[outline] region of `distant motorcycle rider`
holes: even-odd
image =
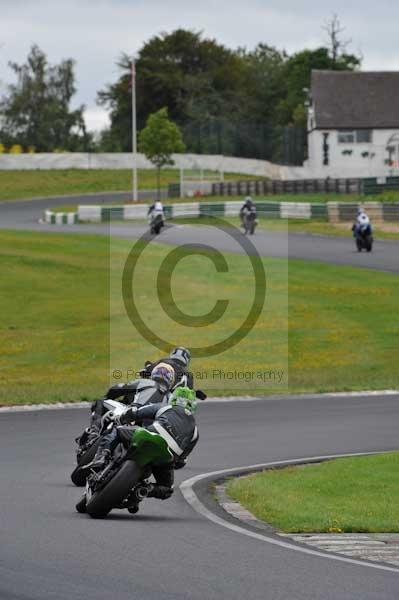
[[[149,223],[151,224],[154,219],[158,216],[162,216],[162,223],[164,224],[165,217],[164,212],[164,210],[162,202],[158,200],[151,205],[150,206],[148,210],[147,215],[149,219]]]
[[[239,214],[241,220],[241,224],[244,225],[244,221],[246,216],[250,213],[255,213],[256,216],[256,207],[251,197],[247,196],[245,199],[244,203],[241,208]]]
[[[170,463],[160,465],[151,469],[156,482],[147,496],[165,500],[173,494],[174,470],[175,464],[184,462],[197,443],[199,438],[198,431],[194,416],[196,409],[195,391],[187,387],[180,387],[175,390],[169,400],[167,405],[157,403],[139,407],[133,405],[120,416],[115,419],[116,427],[102,437],[99,447],[93,461],[84,468],[100,471],[107,465],[117,445],[125,440],[128,444],[137,426],[141,426],[146,422],[152,421],[145,429],[163,437],[167,443],[172,456]]]
[[[358,208],[357,217],[355,222],[352,227],[353,236],[356,237],[361,233],[368,235],[372,235],[372,228],[370,219],[366,212],[362,208]]]

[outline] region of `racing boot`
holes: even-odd
[[[151,489],[148,493],[147,497],[151,499],[151,497],[163,500],[168,499],[173,493],[173,487],[170,487],[165,485],[153,484]]]

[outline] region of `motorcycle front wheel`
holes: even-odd
[[[77,466],[71,474],[71,479],[72,483],[78,487],[83,487],[86,483],[88,472],[81,468],[86,465],[92,461],[95,455],[100,441],[100,436],[90,447],[79,459],[79,462]]]
[[[139,480],[141,475],[141,469],[133,460],[127,460],[107,484],[101,489],[93,494],[86,506],[86,512],[93,518],[104,518],[115,507],[119,506],[128,495],[131,490]]]

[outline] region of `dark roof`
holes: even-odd
[[[315,112],[315,125],[317,129],[368,128],[399,128],[399,72],[361,72],[313,70],[311,81],[311,95]]]

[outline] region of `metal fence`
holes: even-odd
[[[262,195],[318,193],[353,194],[361,194],[363,190],[362,179],[334,179],[328,178],[326,179],[279,180],[271,180],[219,182],[212,185],[212,195],[216,196],[247,195]]]
[[[273,127],[261,122],[235,122],[220,118],[213,118],[204,122],[181,123],[180,126],[186,146],[188,152],[203,154],[222,154],[226,156],[238,156],[244,158],[253,158],[266,160],[283,165],[302,165],[306,157],[307,139],[306,129],[292,127]]]
[[[398,191],[398,197],[399,195],[399,177],[382,177],[380,178],[366,178],[363,180],[364,184],[364,191],[365,195],[374,195],[386,192],[394,191]]]

